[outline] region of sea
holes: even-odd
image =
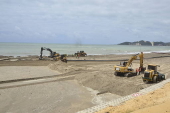
[[[135,54],[140,52],[149,53],[154,52],[158,52],[165,53],[170,52],[170,46],[145,46],[127,45],[96,45],[78,44],[63,44],[45,43],[8,43],[0,42],[0,55],[7,56],[15,56],[13,57],[21,56],[40,55],[40,51],[41,47],[43,47],[50,48],[51,50],[61,54],[65,54],[72,55],[78,51],[83,51],[87,53],[87,55],[100,55],[119,54]],[[44,49],[43,54],[44,55],[48,56],[50,54],[49,51],[45,51]]]

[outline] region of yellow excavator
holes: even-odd
[[[50,52],[50,56],[47,57],[54,58],[52,59],[56,61],[60,60],[67,63],[67,58],[66,57],[67,55],[66,54],[60,55],[60,54],[53,51],[49,48],[43,47],[41,47],[40,55],[39,59],[42,60],[43,59],[42,54],[43,54],[43,50],[46,50]]]
[[[159,65],[149,64],[147,70],[144,71],[144,76],[142,77],[143,81],[143,82],[148,83],[148,82],[152,82],[157,83],[155,82],[165,80],[165,75],[157,71],[157,67],[161,67]]]
[[[41,48],[40,55],[39,59],[42,60],[43,59],[42,54],[43,54],[43,50],[46,50],[50,52],[50,56],[47,56],[51,58],[55,58],[59,56],[60,56],[60,54],[52,51],[50,48],[42,47]]]
[[[114,74],[115,76],[122,75],[128,77],[136,75],[138,75],[142,72],[145,72],[143,71],[147,68],[143,67],[143,52],[139,53],[141,54],[137,54],[131,57],[128,61],[120,62],[120,65],[114,66],[114,72],[115,70]],[[131,65],[133,60],[136,60],[137,58],[138,56],[140,59],[140,67],[136,69],[137,70],[132,69]]]

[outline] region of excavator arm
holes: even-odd
[[[137,59],[138,56],[140,59],[140,68],[143,68],[143,52],[140,53],[142,54],[137,54],[131,57],[131,59],[129,59],[126,65],[126,67],[131,66],[129,65],[133,62],[132,61]]]
[[[142,51],[140,55],[139,53],[140,61],[140,67],[139,67],[141,72],[144,72],[146,69],[146,67],[143,67],[143,60],[144,58],[143,53]]]
[[[50,52],[50,56],[52,59],[53,53],[53,52],[50,48],[42,47],[41,46],[40,57],[39,59],[41,60],[42,58],[43,50],[51,51]]]
[[[142,51],[140,55],[139,53],[140,63],[140,68],[143,68],[143,53]]]
[[[137,56],[140,54],[135,54],[137,55],[132,56],[128,61],[126,65],[126,67],[129,67],[131,65],[132,61],[137,59]]]
[[[138,72],[143,72],[147,69],[144,67],[143,66],[143,60],[144,56],[143,58],[143,52],[140,53],[142,54],[137,54],[131,57],[131,60],[130,58],[126,66],[127,67],[129,67],[133,60],[136,60],[138,56],[140,59],[140,66],[141,67],[137,68]]]

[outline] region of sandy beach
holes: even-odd
[[[118,106],[110,106],[104,109],[97,112],[98,113],[170,113],[170,107],[169,109],[170,99],[170,82],[160,89],[154,91],[145,95],[142,95],[128,101]]]
[[[170,0],[117,0],[27,0],[0,0],[0,91],[0,113],[132,113],[170,113],[170,36]]]
[[[142,74],[138,76],[130,77],[129,78],[116,76],[115,77],[113,68],[116,64],[117,66],[121,60],[127,60],[133,55],[92,55],[90,56],[77,58],[75,57],[68,57],[68,64],[60,61],[51,61],[51,59],[39,60],[38,56],[20,57],[15,58],[11,56],[0,56],[0,79],[1,77],[0,86],[0,112],[7,113],[7,112],[18,113],[28,112],[29,113],[35,113],[39,112],[44,113],[74,113],[81,110],[97,105],[103,102],[107,102],[114,99],[140,91],[140,90],[155,84],[154,83],[148,84],[143,83],[142,78]],[[158,71],[165,74],[168,79],[170,76],[170,53],[150,53],[148,54],[144,54],[144,65],[146,68],[147,64],[156,64],[160,65]],[[139,60],[134,60],[132,66],[134,69],[139,67]],[[159,97],[162,98],[162,102],[167,98]],[[144,100],[146,97],[140,97]],[[138,110],[139,108],[132,110],[134,111]],[[139,101],[142,105],[143,101]],[[146,108],[144,106],[139,109]],[[134,100],[129,102],[134,103]],[[151,109],[152,108],[152,104],[150,104]],[[170,97],[167,94],[168,99]],[[106,111],[102,112],[100,113],[105,113]],[[164,104],[169,104],[165,102]],[[163,88],[162,91],[166,88]]]

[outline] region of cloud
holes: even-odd
[[[115,43],[113,44],[119,43],[125,40],[136,41],[140,37],[147,40],[152,41],[156,40],[157,41],[161,40],[170,41],[169,37],[170,21],[170,6],[169,8],[170,1],[168,0],[117,0],[53,0],[47,0],[49,1],[41,0],[22,0],[18,1],[8,0],[0,0],[0,38],[2,42],[4,38],[14,38],[20,40],[20,36],[25,38],[21,41],[38,41],[50,39],[47,41],[50,42],[71,43],[77,43],[76,40],[80,39],[82,44],[85,43],[101,43],[108,44]]]

